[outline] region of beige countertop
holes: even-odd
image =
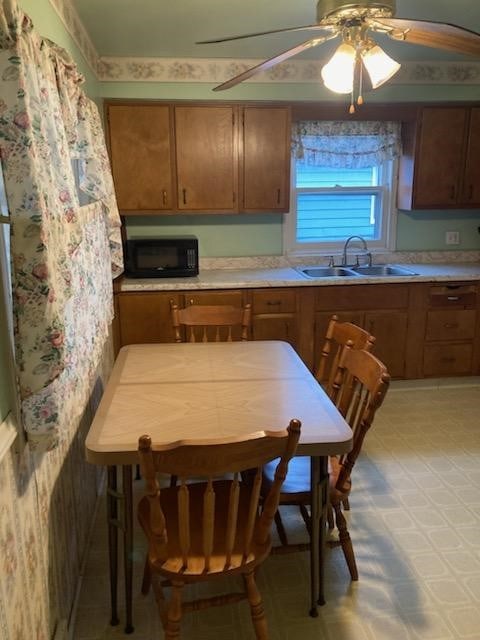
[[[119,287],[121,291],[155,291],[221,289],[303,286],[317,286],[411,282],[474,281],[480,280],[480,262],[468,262],[466,263],[435,263],[421,264],[411,263],[401,264],[414,272],[418,275],[406,276],[373,276],[306,278],[294,267],[263,268],[217,269],[201,269],[199,276],[183,278],[158,278],[140,279],[126,278],[122,280]]]

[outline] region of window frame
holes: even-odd
[[[296,159],[293,153],[291,159],[290,210],[286,217],[284,227],[284,253],[288,256],[294,257],[311,256],[329,256],[333,253],[339,253],[343,248],[346,239],[335,242],[324,242],[300,243],[296,241],[297,219],[297,193],[320,192],[324,193],[357,192],[383,192],[381,207],[381,229],[380,238],[376,240],[367,239],[368,248],[372,254],[395,250],[397,218],[396,200],[398,184],[398,169],[399,163],[397,159],[385,161],[381,166],[381,184],[377,187],[306,188],[296,189]],[[350,235],[357,235],[354,228]]]

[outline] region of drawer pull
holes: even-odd
[[[273,300],[275,301],[268,301],[266,302],[267,306],[277,306],[281,305],[281,301],[277,300]]]
[[[182,189],[183,195],[183,204],[185,205],[187,204],[186,193],[186,189]]]
[[[281,190],[279,189],[277,189],[277,203],[279,206],[281,199]]]
[[[459,323],[445,323],[444,326],[444,328],[449,329],[457,329],[459,325],[457,324]]]
[[[166,205],[167,203],[167,194],[166,190],[163,190],[162,194],[163,200],[163,205]]]
[[[460,300],[460,296],[447,296],[447,300],[450,301],[456,301]]]
[[[441,360],[441,362],[448,363],[452,363],[456,361],[457,360],[453,357],[442,357]]]

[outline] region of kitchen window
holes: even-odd
[[[352,235],[362,236],[368,243],[369,249],[392,249],[395,224],[395,207],[397,158],[400,153],[400,124],[388,122],[298,122],[294,127],[294,136],[292,166],[292,193],[291,212],[285,223],[285,242],[287,253],[291,255],[321,254],[341,249],[346,239]]]

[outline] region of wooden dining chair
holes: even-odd
[[[271,547],[271,525],[277,508],[281,486],[286,476],[289,461],[295,452],[300,433],[301,423],[293,418],[285,432],[258,432],[246,439],[227,443],[194,445],[183,444],[167,449],[156,449],[147,434],[139,438],[139,454],[146,491],[138,506],[138,517],[148,542],[148,550],[142,587],[142,592],[146,595],[152,583],[167,640],[180,638],[181,613],[248,598],[256,639],[268,640],[267,625],[262,600],[255,581],[255,569],[269,555]],[[213,596],[182,603],[183,585],[222,578],[239,573],[244,580],[244,591]],[[260,512],[259,504],[263,464],[277,458],[270,488],[264,498]],[[157,477],[158,472],[179,476],[179,485],[160,489]],[[246,469],[256,469],[253,482],[241,482],[241,473]],[[163,592],[162,579],[171,585],[171,597],[167,605]]]
[[[384,364],[369,352],[357,349],[346,348],[339,364],[344,380],[335,403],[344,407],[344,416],[353,431],[353,445],[350,452],[338,458],[332,457],[329,461],[329,501],[334,519],[328,522],[330,527],[336,526],[339,534],[339,542],[328,542],[331,546],[339,544],[342,548],[352,580],[358,580],[358,573],[351,540],[343,512],[343,502],[350,494],[352,484],[351,475],[367,432],[371,426],[376,412],[383,402],[389,385],[390,377]],[[308,508],[311,502],[310,481],[310,457],[295,457],[290,463],[288,475],[280,494],[279,505],[298,505],[309,531],[311,531]],[[262,489],[265,494],[269,491],[273,478],[274,461],[265,465]],[[277,528],[282,545],[288,545],[285,530],[280,518],[275,518]],[[306,545],[291,545],[292,550],[298,550]]]
[[[346,321],[340,322],[337,315],[333,315],[330,320],[327,329],[319,363],[315,375],[317,380],[322,386],[334,402],[341,384],[340,377],[341,373],[339,367],[339,362],[344,350],[348,344],[354,349],[363,349],[367,351],[371,351],[375,342],[375,337],[359,326],[351,322]],[[346,510],[350,510],[349,500],[346,498],[343,505]],[[339,406],[339,410],[343,413],[343,408]],[[331,511],[329,511],[329,517],[331,517]]]
[[[251,305],[247,304],[243,307],[236,307],[229,305],[190,305],[184,308],[179,308],[177,304],[172,304],[171,309],[172,324],[174,329],[176,342],[183,342],[182,328],[185,328],[186,342],[198,342],[248,340],[251,323]]]
[[[340,384],[339,380],[340,372],[338,367],[340,358],[348,341],[353,349],[363,349],[367,351],[371,350],[375,342],[375,337],[364,329],[353,323],[345,321],[339,323],[338,316],[333,315],[329,321],[321,353],[320,359],[315,374],[316,379],[326,391],[330,398],[334,400]]]

